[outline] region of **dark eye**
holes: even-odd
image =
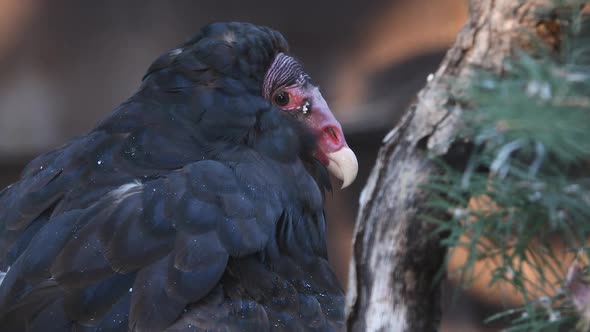
[[[288,93],[284,91],[281,91],[275,95],[274,100],[275,104],[279,106],[285,106],[289,104],[290,98]]]

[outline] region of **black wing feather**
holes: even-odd
[[[68,315],[71,320],[84,325],[96,325],[96,317],[103,317],[110,311],[112,306],[122,299],[121,298],[129,293],[129,289],[132,287],[136,277],[135,273],[125,274],[119,274],[117,273],[89,287],[83,288],[71,288],[65,295],[65,300],[63,306]]]
[[[272,220],[265,220],[279,215],[280,207],[271,205],[274,201],[263,201],[245,191],[231,168],[219,162],[204,161],[194,163],[160,178],[143,183],[134,182],[113,190],[85,210],[75,210],[58,215],[46,221],[20,257],[23,263],[17,264],[7,274],[5,287],[0,287],[0,300],[23,298],[13,291],[30,296],[36,291],[29,288],[40,280],[53,278],[66,295],[67,315],[80,323],[98,322],[107,314],[107,310],[125,295],[122,273],[138,273],[133,285],[134,292],[131,302],[130,324],[139,329],[154,326],[165,327],[181,315],[186,305],[203,297],[217,284],[224,272],[230,255],[238,257],[262,250],[272,234]],[[212,178],[227,180],[221,185]],[[194,209],[201,206],[212,206],[210,209]],[[53,310],[54,301],[44,310]],[[86,311],[74,308],[79,306],[86,307]],[[181,194],[171,193],[175,187]],[[13,290],[4,295],[1,290]],[[242,214],[248,218],[238,217]]]
[[[129,317],[129,326],[132,331],[158,331],[163,330],[174,322],[181,314],[188,303],[183,300],[169,295],[166,290],[168,281],[170,255],[162,258],[139,272],[132,289],[133,294],[132,296]]]

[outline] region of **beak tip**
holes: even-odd
[[[350,180],[343,180],[342,184],[341,189],[344,189],[349,186],[354,182],[354,178]]]
[[[358,172],[358,162],[356,157],[353,151],[349,147],[345,147],[337,151],[326,154],[329,160],[328,169],[334,176],[343,181],[341,188],[342,190],[352,184],[356,177]]]

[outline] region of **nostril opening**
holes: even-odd
[[[342,132],[339,128],[335,126],[329,125],[322,128],[321,135],[321,140],[323,144],[330,147],[330,149],[336,149],[340,147],[345,144]]]
[[[338,136],[335,131],[333,127],[327,127],[326,130],[331,136],[334,140],[338,140]]]

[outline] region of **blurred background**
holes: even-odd
[[[112,0],[94,1],[60,0],[47,1],[27,0],[0,0],[0,188],[16,180],[20,170],[34,156],[60,145],[73,136],[83,134],[135,91],[145,70],[156,57],[192,36],[206,23],[223,20],[247,21],[276,28],[285,35],[295,55],[302,60],[307,70],[320,85],[324,96],[343,125],[348,142],[359,158],[360,175],[353,188],[328,194],[328,209],[330,258],[344,285],[346,281],[353,229],[360,192],[372,167],[382,140],[426,81],[427,76],[436,69],[445,52],[467,19],[467,0],[341,0],[337,2],[310,0],[286,1],[253,1],[227,0],[205,1]],[[484,318],[497,310],[507,295],[487,292],[485,282],[467,292],[458,291],[449,281],[446,291],[443,331],[496,331],[499,327],[481,324]]]

